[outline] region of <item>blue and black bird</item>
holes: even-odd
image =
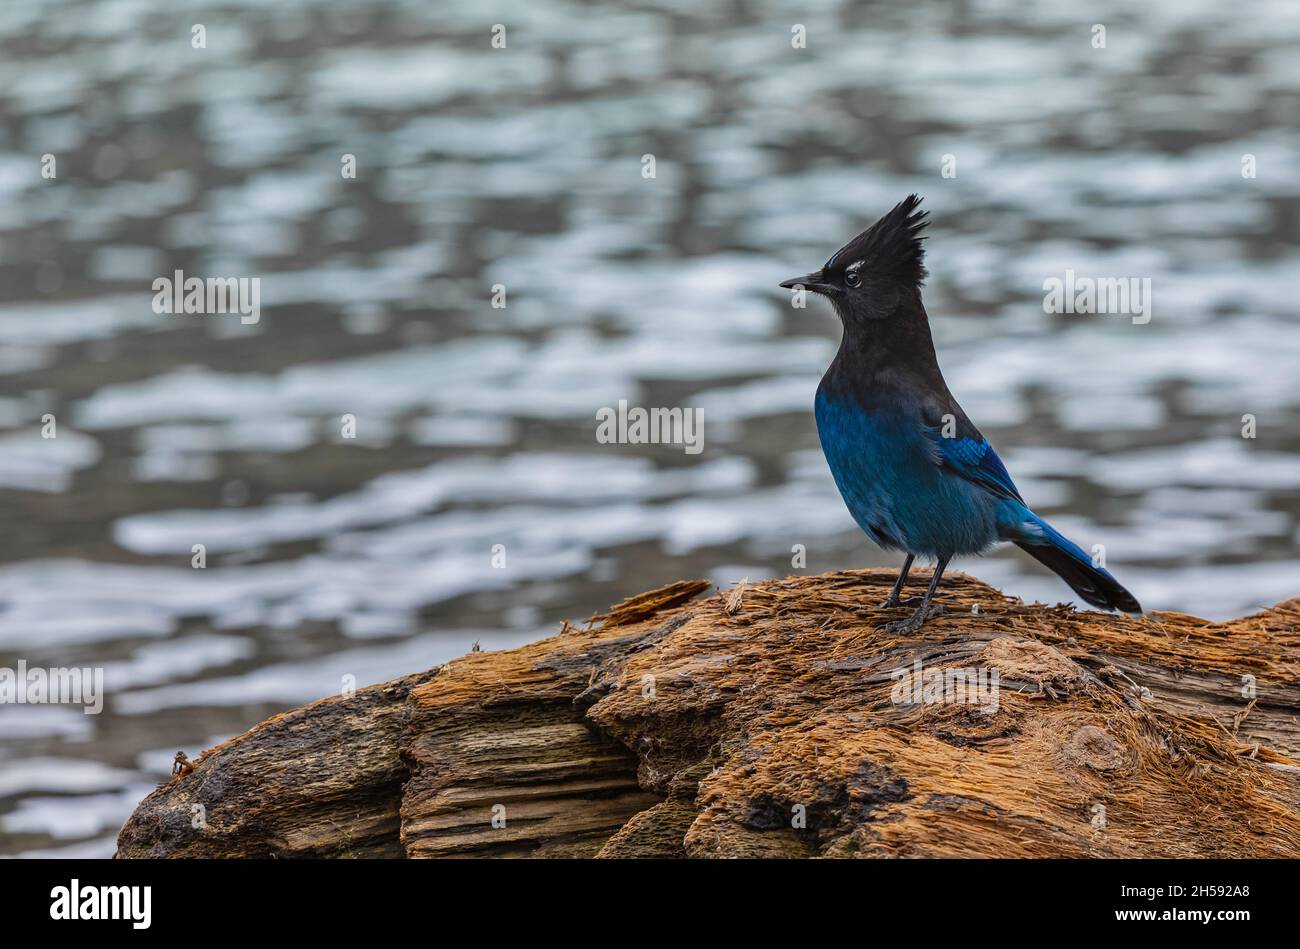
[[[920,289],[926,276],[922,235],[928,212],[917,211],[921,198],[912,194],[834,254],[820,270],[781,283],[782,288],[803,289],[829,298],[843,324],[842,343],[816,392],[815,413],[822,448],[840,493],[858,525],[880,547],[907,555],[897,582],[882,607],[918,604],[911,616],[886,626],[893,632],[913,632],[942,609],[931,602],[948,562],[953,556],[982,553],[1001,541],[1014,543],[1060,576],[1088,605],[1140,614],[1140,604],[1110,573],[1028,508],[998,455],[951,395],[938,365]],[[918,555],[937,564],[924,597],[904,602],[899,598],[912,563]]]

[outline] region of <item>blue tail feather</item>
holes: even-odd
[[[1105,568],[1094,565],[1093,560],[1084,550],[1054,529],[1051,525],[1021,505],[1016,505],[1024,514],[1008,533],[1008,538],[1059,576],[1087,603],[1098,608],[1134,613],[1142,613],[1140,603]]]

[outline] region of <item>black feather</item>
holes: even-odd
[[[917,210],[922,200],[917,194],[911,194],[868,228],[855,237],[833,256],[826,266],[828,272],[838,272],[858,261],[863,261],[862,271],[875,279],[895,278],[911,286],[920,287],[928,273],[924,265],[924,252],[922,231],[928,224],[928,212]]]
[[[1110,575],[1091,568],[1057,547],[1039,544],[1017,543],[1019,547],[1057,574],[1062,579],[1086,602],[1095,607],[1137,614],[1142,612],[1141,606],[1132,594]]]

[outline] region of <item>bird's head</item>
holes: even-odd
[[[916,296],[925,277],[923,238],[920,233],[926,226],[927,212],[917,210],[922,199],[913,193],[834,254],[820,270],[782,282],[780,286],[787,289],[802,288],[829,298],[847,327],[866,321],[888,317]]]

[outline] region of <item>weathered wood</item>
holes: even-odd
[[[877,609],[894,577],[884,570],[774,580],[698,600],[707,583],[683,582],[633,598],[579,628],[568,624],[550,639],[505,652],[474,653],[432,670],[276,716],[216,748],[145,798],[120,835],[118,856],[1300,856],[1300,598],[1226,624],[1168,612],[1137,619],[1021,604],[960,573],[946,582],[940,597],[948,612],[903,639],[878,628],[902,613]],[[900,677],[919,661],[926,675],[967,669],[999,672],[995,704],[900,698]],[[205,823],[194,827],[193,806],[202,805]]]
[[[434,674],[430,671],[359,691],[352,696],[324,699],[263,721],[242,735],[206,751],[190,773],[162,785],[144,799],[118,835],[118,857],[244,857],[403,856],[399,837],[401,797],[408,773],[398,751],[410,688]]]

